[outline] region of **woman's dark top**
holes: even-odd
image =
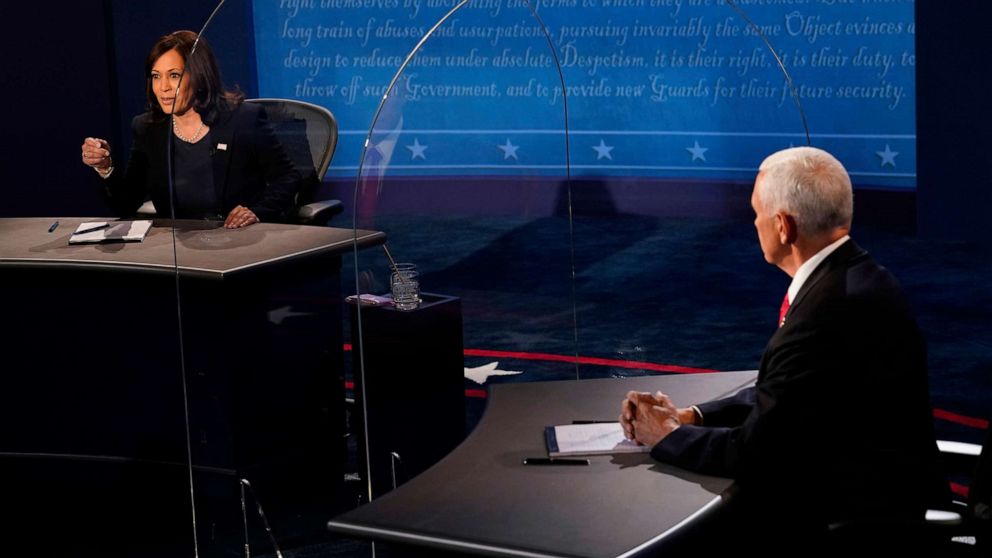
[[[206,172],[201,153],[192,153],[186,162],[196,166],[198,179],[183,171],[176,174],[174,180],[185,174],[188,180],[185,194],[178,198],[176,217],[202,217],[203,209],[213,206],[220,217],[225,217],[235,206],[242,205],[253,211],[262,222],[284,221],[294,208],[302,180],[273,131],[261,106],[250,103],[243,103],[229,111],[222,111],[214,122],[210,123],[209,138],[202,139],[194,145],[207,150],[210,172]],[[149,112],[132,120],[134,140],[126,168],[117,168],[103,183],[109,203],[119,215],[130,216],[149,198],[154,202],[158,215],[167,216],[172,213],[167,176],[167,144],[170,122],[168,118],[157,119]],[[189,195],[195,183],[198,194]],[[212,185],[214,195],[210,197],[208,185]]]
[[[174,184],[178,218],[191,218],[220,219],[219,200],[214,187],[211,158],[211,136],[209,132],[195,143],[190,143],[174,137]]]

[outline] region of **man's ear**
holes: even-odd
[[[798,228],[794,217],[783,212],[780,212],[775,215],[776,223],[776,227],[779,237],[780,243],[784,245],[790,245],[795,243],[798,233]]]

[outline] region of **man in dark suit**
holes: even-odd
[[[928,391],[925,343],[895,279],[849,238],[853,211],[852,188],[846,169],[831,155],[816,148],[798,147],[772,154],[760,166],[752,197],[757,234],[764,257],[793,278],[782,305],[779,326],[764,350],[756,386],[725,399],[680,409],[664,393],[630,393],[623,402],[620,419],[627,436],[651,447],[654,459],[698,472],[735,478],[738,514],[732,522],[738,531],[764,543],[770,539],[809,542],[825,536],[830,525],[852,520],[922,519],[926,507],[939,497],[936,450]]]

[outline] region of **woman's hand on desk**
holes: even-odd
[[[241,228],[259,222],[259,220],[255,214],[249,209],[240,205],[233,208],[225,220],[224,225],[227,228]]]
[[[95,169],[102,175],[107,175],[113,169],[111,154],[111,149],[109,143],[105,140],[98,138],[86,137],[81,147],[83,163]]]

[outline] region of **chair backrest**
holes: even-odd
[[[264,106],[270,124],[296,168],[304,178],[304,190],[298,200],[298,205],[312,201],[313,191],[320,183],[329,167],[336,148],[338,137],[338,126],[334,115],[324,107],[297,100],[273,98],[246,99],[245,101]]]

